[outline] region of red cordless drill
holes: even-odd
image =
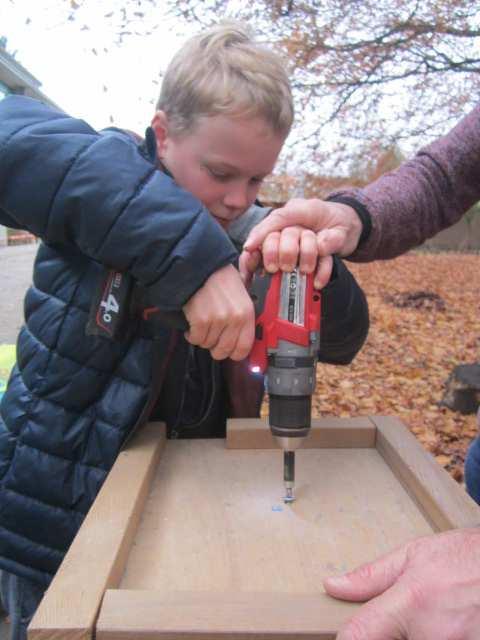
[[[320,293],[313,288],[313,274],[302,274],[298,268],[291,272],[278,272],[273,275],[257,273],[252,282],[251,294],[255,305],[256,319],[255,343],[250,356],[251,371],[266,373],[266,389],[269,396],[269,424],[272,432],[284,452],[284,462],[285,502],[292,502],[294,498],[295,464],[295,452],[301,445],[311,426],[311,398],[316,386],[316,368],[320,339],[321,301]]]

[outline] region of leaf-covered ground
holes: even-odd
[[[318,365],[317,388],[313,403],[315,416],[329,415],[346,417],[376,414],[399,416],[423,444],[459,483],[463,480],[463,463],[467,446],[477,432],[475,415],[464,416],[439,405],[443,395],[447,378],[457,364],[480,362],[480,255],[411,253],[391,261],[348,265],[365,291],[369,302],[371,325],[369,336],[363,349],[351,365],[344,367]]]

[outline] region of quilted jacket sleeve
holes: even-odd
[[[178,187],[171,178],[156,169],[153,162],[143,154],[129,136],[114,130],[99,134],[85,123],[28,98],[14,95],[0,102],[0,223],[10,227],[27,229],[49,244],[68,250],[78,250],[92,259],[112,268],[128,272],[142,285],[149,286],[156,304],[167,310],[181,307],[214,271],[235,260],[237,254],[226,234],[197,199]]]

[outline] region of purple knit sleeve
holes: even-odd
[[[340,190],[334,194],[353,198],[367,207],[372,219],[372,230],[369,237],[348,259],[358,262],[392,258],[420,244],[440,231],[458,221],[466,211],[480,199],[480,105],[465,117],[445,136],[419,151],[413,159],[404,163],[396,170],[385,174],[363,189]]]

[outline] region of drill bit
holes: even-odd
[[[284,453],[284,483],[286,492],[284,498],[284,503],[292,503],[295,499],[294,493],[295,473],[295,451],[285,450]]]

